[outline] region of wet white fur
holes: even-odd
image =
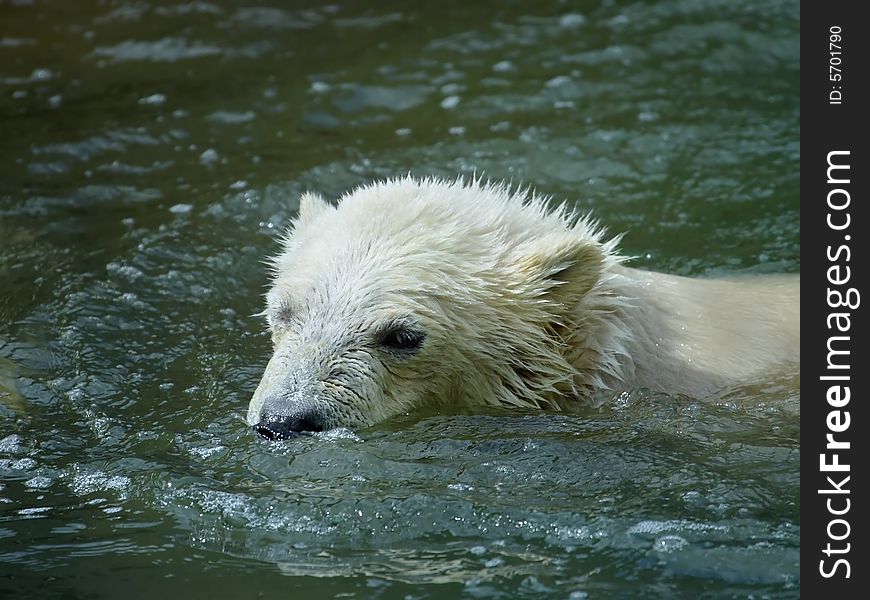
[[[730,384],[753,379],[799,361],[799,276],[781,276],[726,279],[694,279],[626,268],[615,244],[594,222],[530,192],[487,183],[404,178],[377,183],[351,191],[332,206],[313,193],[302,196],[299,214],[272,266],[274,279],[265,310],[273,334],[274,354],[249,406],[248,422],[255,425],[266,404],[281,399],[283,412],[315,409],[326,415],[329,426],[365,426],[421,405],[487,404],[560,409],[598,391],[644,387],[702,398]],[[378,345],[378,334],[391,322],[412,322],[424,329],[427,339],[414,356],[395,356]]]

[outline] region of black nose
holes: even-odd
[[[303,432],[318,432],[324,430],[323,424],[317,415],[310,414],[285,416],[283,415],[263,415],[259,423],[253,427],[257,434],[269,440],[285,440]]]

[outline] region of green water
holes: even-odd
[[[498,412],[410,415],[368,430],[332,432],[279,444],[256,439],[240,418],[269,355],[269,339],[257,317],[267,279],[263,263],[306,188],[334,197],[354,185],[393,174],[478,174],[525,183],[591,210],[623,240],[636,265],[689,274],[799,271],[799,4],[795,1],[530,2],[333,3],[5,0],[0,9],[0,598],[492,598],[799,597],[799,417],[795,382],[771,381],[706,403],[637,391],[571,414]]]

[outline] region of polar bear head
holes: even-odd
[[[551,210],[545,198],[501,185],[406,178],[376,183],[350,192],[333,205],[312,192],[302,196],[297,218],[283,240],[283,249],[272,261],[273,280],[264,311],[273,343],[273,354],[249,405],[247,422],[265,437],[282,440],[298,432],[367,426],[419,407],[465,404],[537,407],[558,406],[564,397],[576,394],[594,374],[578,369],[578,343],[590,321],[584,308],[609,265],[619,260],[594,224],[562,206]]]

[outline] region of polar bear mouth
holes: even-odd
[[[263,415],[258,423],[252,428],[260,437],[275,441],[286,440],[299,435],[307,433],[321,432],[325,429],[320,419],[315,415],[295,415],[291,416],[275,415]]]

